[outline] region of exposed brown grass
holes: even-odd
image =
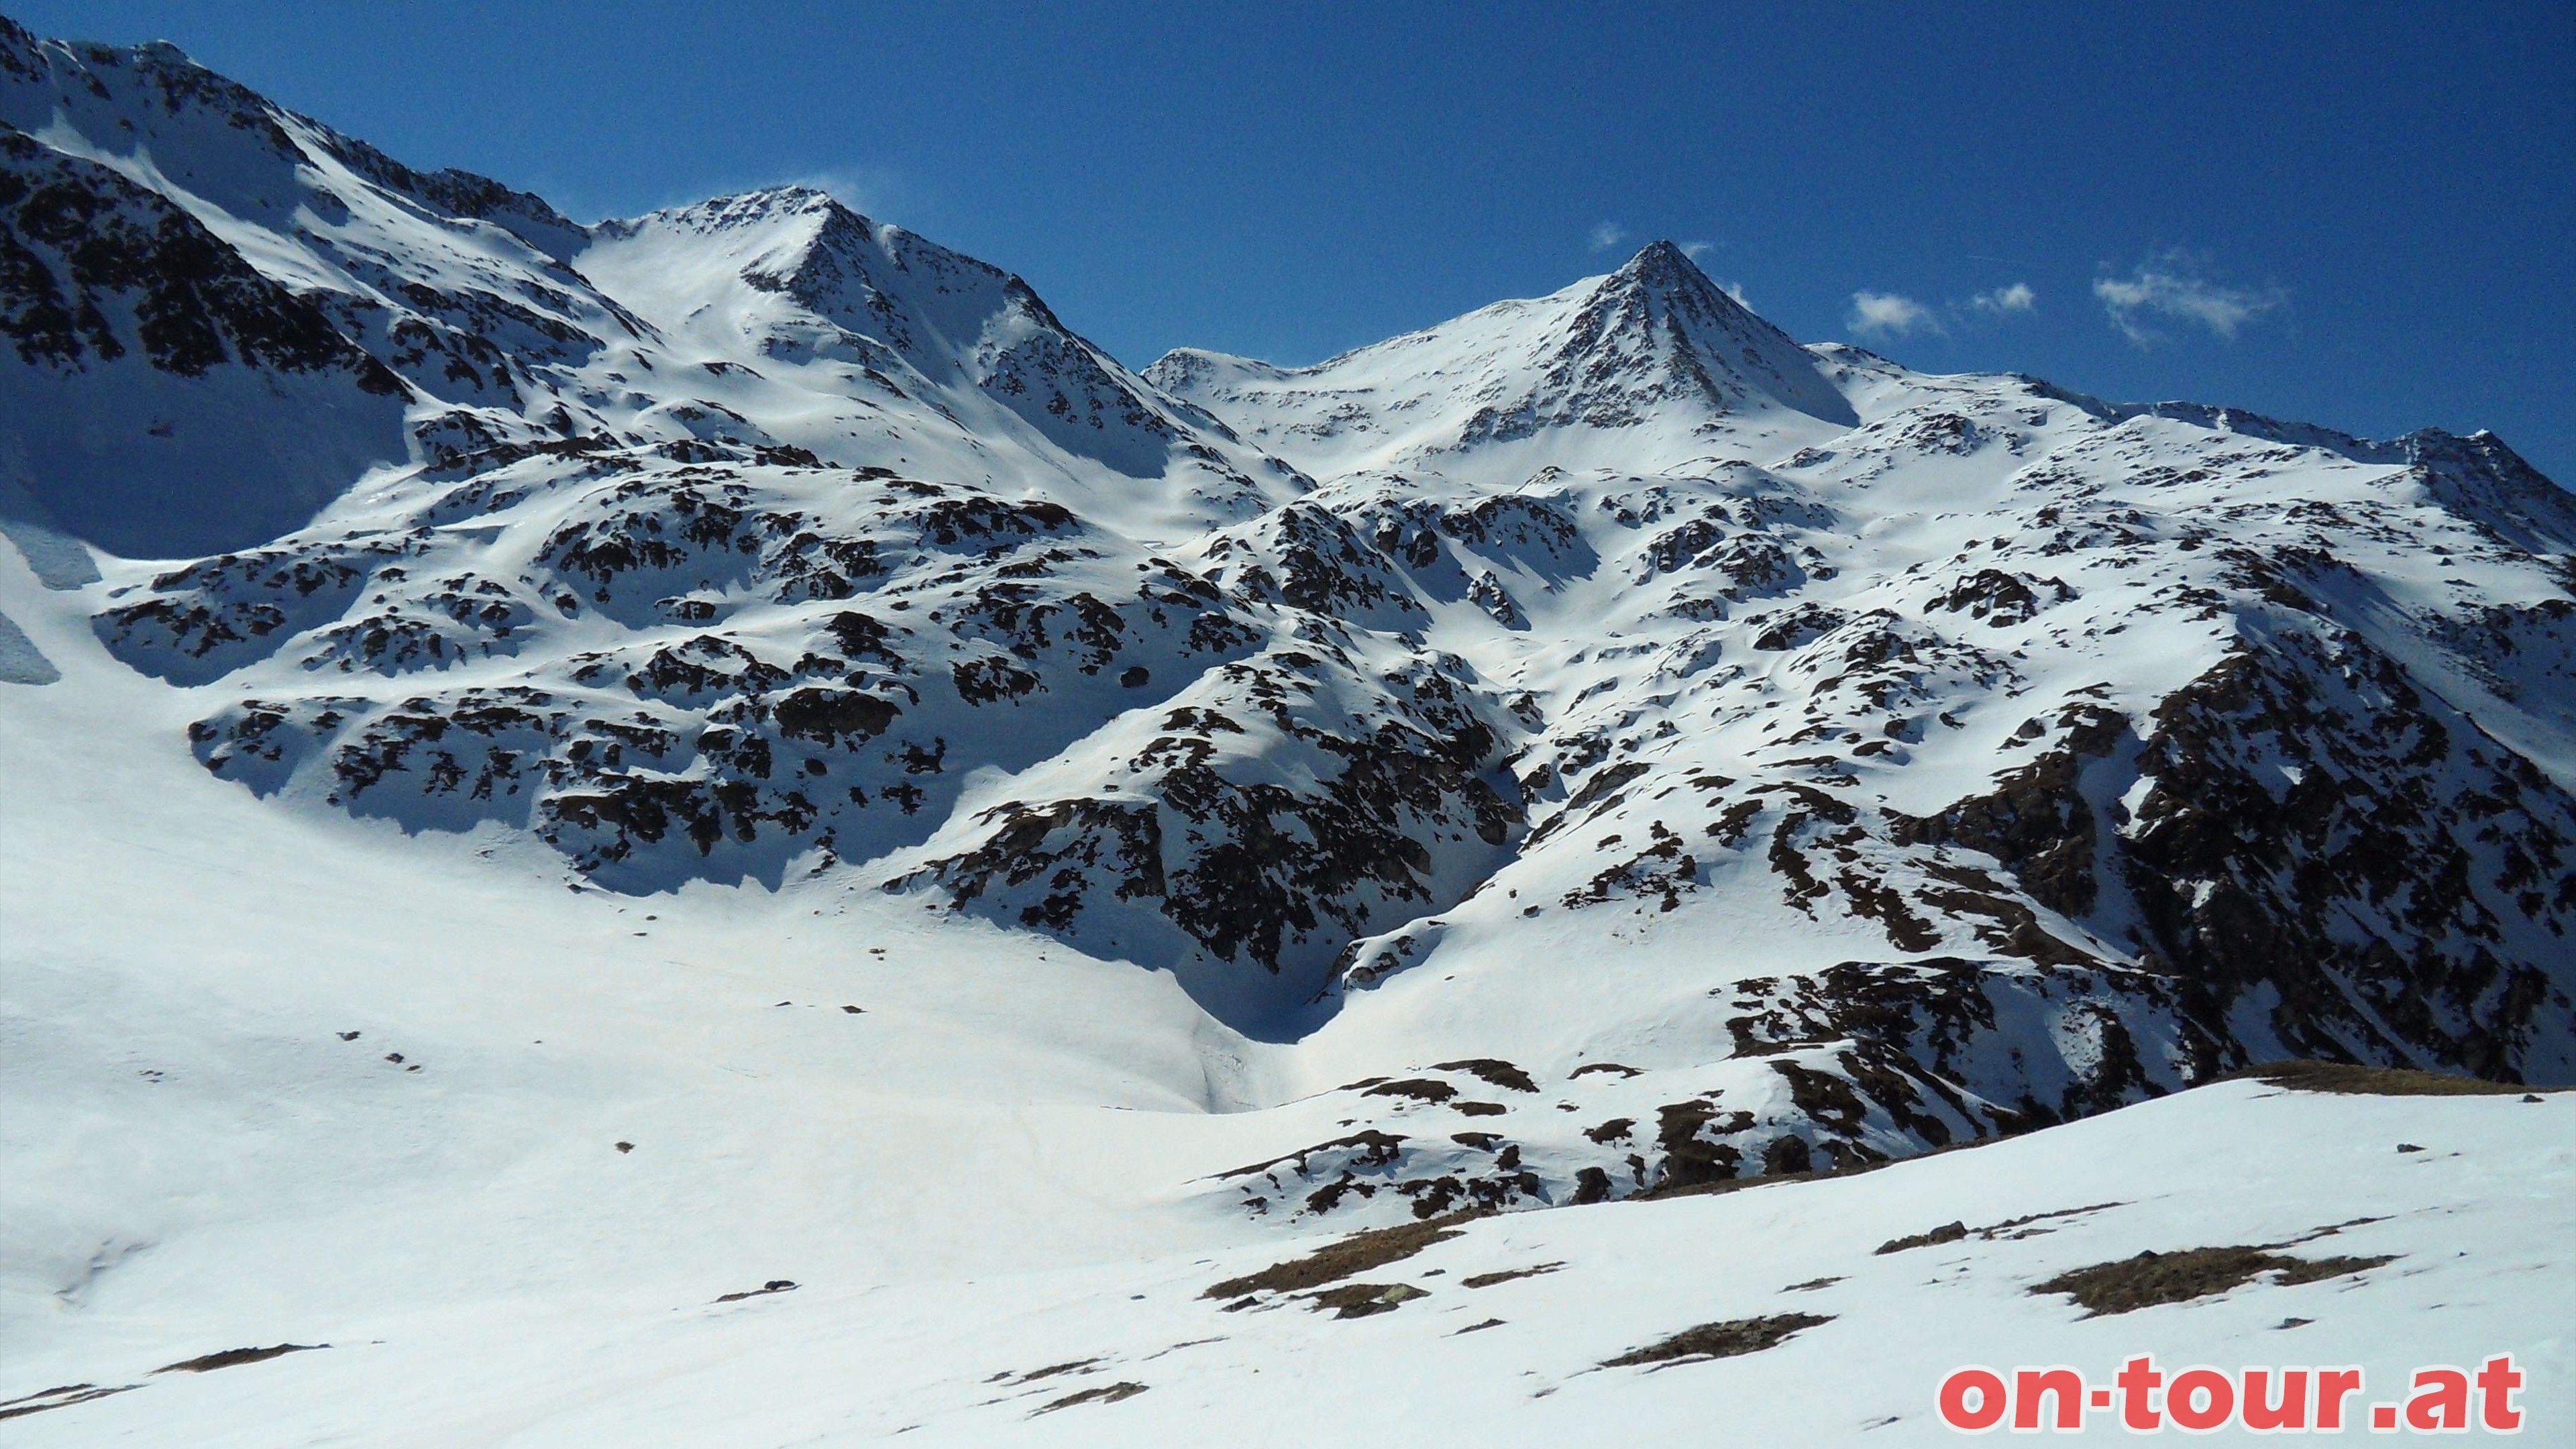
[[[248,1347],[222,1351],[174,1363],[153,1371],[157,1373],[184,1372],[198,1373],[258,1362],[295,1352],[308,1351],[329,1345],[305,1345],[285,1343],[264,1348]]]
[[[1052,1401],[1035,1411],[1034,1416],[1091,1402],[1114,1403],[1146,1391],[1149,1386],[1133,1382],[1121,1382],[1080,1391]]]
[[[1393,1311],[1404,1302],[1428,1295],[1422,1290],[1409,1284],[1347,1283],[1300,1295],[1318,1311],[1332,1309],[1338,1319],[1356,1318]]]
[[[1459,1225],[1481,1214],[1474,1212],[1458,1212],[1414,1223],[1360,1232],[1321,1247],[1301,1258],[1289,1260],[1251,1274],[1220,1281],[1203,1292],[1204,1298],[1231,1298],[1259,1292],[1291,1292],[1319,1287],[1410,1257],[1439,1242],[1460,1236]]]
[[[2572,1088],[2534,1088],[2526,1085],[2408,1069],[2301,1060],[2292,1060],[2258,1065],[2229,1075],[2219,1080],[2251,1079],[2291,1090],[2340,1094],[2402,1096],[2519,1095],[2537,1091],[2566,1091]]]
[[[1921,1247],[1938,1245],[1964,1240],[1970,1233],[1963,1221],[1954,1221],[1924,1233],[1908,1235],[1887,1241],[1873,1251],[1879,1256]]]
[[[138,1384],[104,1387],[86,1384],[56,1388],[0,1403],[0,1420],[17,1418],[131,1391],[145,1386]]]
[[[1620,1367],[1739,1356],[1772,1348],[1802,1330],[1831,1322],[1832,1317],[1795,1313],[1712,1323],[1698,1326],[1659,1342],[1604,1361],[1602,1367]]]
[[[2087,1316],[2102,1316],[2186,1301],[2225,1292],[2266,1273],[2277,1272],[2283,1284],[2299,1284],[2355,1273],[2387,1264],[2394,1256],[2295,1259],[2248,1246],[2193,1248],[2171,1253],[2142,1252],[2135,1257],[2071,1271],[2029,1289],[2032,1294],[2065,1293],[2088,1311]]]
[[[1565,1266],[1562,1262],[1550,1262],[1523,1268],[1468,1275],[1459,1281],[1468,1289],[1478,1289],[1553,1272]]]

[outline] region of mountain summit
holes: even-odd
[[[1661,367],[1663,384],[1680,396],[1694,396],[1718,411],[1778,404],[1845,427],[1858,421],[1852,407],[1801,345],[1742,305],[1705,275],[1679,245],[1661,239],[1649,245],[1604,281],[1585,303],[1581,323],[1551,380],[1571,381],[1572,375],[1604,379]]]
[[[820,191],[790,186],[711,201],[599,226],[576,264],[584,275],[654,319],[662,332],[720,356],[755,354],[826,408],[845,394],[871,397],[879,407],[924,397],[977,440],[998,434],[1104,466],[1123,478],[1161,479],[1185,446],[1212,460],[1236,451],[1230,439],[1206,433],[1107,355],[1067,329],[1021,279],[896,227],[872,222]],[[837,439],[807,439],[826,454],[838,452]]]
[[[1416,460],[1470,450],[1502,449],[1537,465],[1617,460],[1624,465],[1681,461],[1705,451],[1699,440],[1723,430],[1751,429],[1776,440],[1826,438],[1858,420],[1821,359],[1732,299],[1670,242],[1656,242],[1611,275],[1580,282],[1541,299],[1498,303],[1443,324],[1301,368],[1284,369],[1192,349],[1175,350],[1146,371],[1150,381],[1231,421],[1249,439],[1317,475],[1359,468],[1401,468]]]

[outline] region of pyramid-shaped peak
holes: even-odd
[[[1660,238],[1644,247],[1609,279],[1612,286],[1639,288],[1666,297],[1687,299],[1721,316],[1749,311],[1704,273],[1681,245]]]
[[[1614,273],[1559,295],[1570,303],[1556,366],[1580,357],[1582,376],[1597,380],[1615,373],[1667,395],[1699,394],[1720,410],[1739,410],[1751,398],[1765,398],[1822,419],[1848,425],[1856,419],[1847,399],[1817,371],[1816,359],[1796,341],[1715,284],[1677,243],[1658,239]]]
[[[1658,239],[1646,245],[1620,270],[1637,275],[1691,276],[1706,280],[1684,248],[1669,239]]]

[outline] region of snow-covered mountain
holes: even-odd
[[[9,295],[3,331],[16,344],[0,463],[61,519],[125,553],[168,556],[262,543],[302,522],[380,461],[392,471],[567,440],[686,444],[699,439],[918,461],[924,470],[1009,478],[1037,472],[1110,512],[1204,522],[1262,506],[1267,493],[1233,464],[1267,461],[1170,410],[1118,364],[1068,332],[1017,279],[793,187],[586,229],[535,197],[461,171],[423,174],[203,69],[166,44],[128,49],[46,42],[0,20],[0,156],[5,156]]]
[[[982,1107],[866,1150],[933,1176],[966,1162],[1036,1201],[1089,1194],[1210,1245],[1291,1224],[1394,1226],[1465,1209],[1572,1205],[1865,1164],[2101,1113],[2276,1058],[2321,1057],[2545,1083],[2576,1079],[2576,502],[2487,434],[2372,441],[2207,406],[2111,404],[2019,375],[1922,375],[1850,346],[1797,344],[1658,242],[1615,272],[1298,369],[1187,349],[1134,373],[1067,328],[1021,279],[795,187],[585,226],[486,177],[415,170],[157,47],[66,45],[0,21],[0,519],[0,710],[35,751],[14,777],[51,861],[12,903],[25,1102],[85,1093],[90,1017],[77,972],[156,989],[136,937],[83,924],[119,869],[209,920],[299,919],[291,964],[229,942],[164,985],[269,1044],[317,1031],[332,960],[387,952],[350,999],[434,1007],[451,1054],[582,1103],[640,1080],[606,1039],[627,1030],[752,1062],[770,1048],[679,1020],[730,992],[897,997],[908,1037],[852,1068],[810,1043],[781,1050],[825,1101],[1048,1100],[1067,1145],[1027,1162],[966,1145]],[[209,1222],[154,1219],[160,1196],[76,1189],[79,1130],[46,1127],[9,1282],[65,1314],[127,1253]],[[371,939],[370,900],[417,933],[466,912],[491,891],[470,990],[422,984],[418,950]],[[583,1082],[501,1062],[522,1034],[507,1000],[583,1022]],[[189,864],[133,866],[123,842],[166,828]],[[1095,1136],[1098,1107],[1144,1108],[1162,1124]],[[453,1101],[436,1131],[494,1148]]]

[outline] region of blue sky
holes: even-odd
[[[1026,276],[1069,323],[1135,365],[1183,342],[1297,363],[1609,268],[1646,241],[1667,236],[1802,340],[1849,339],[1930,370],[2015,369],[2117,399],[2192,397],[2384,436],[2420,425],[2495,429],[2559,480],[2576,485],[2576,4],[2369,4],[2084,5],[1026,6],[981,13],[935,4],[330,4],[0,0],[0,10],[51,36],[175,40],[202,61],[419,166],[460,165],[539,192],[583,220],[798,179]]]

